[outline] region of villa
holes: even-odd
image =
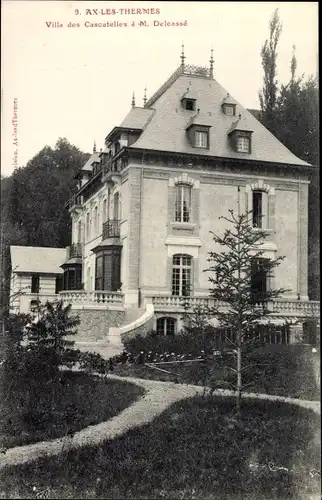
[[[174,334],[181,330],[182,296],[188,296],[191,306],[209,303],[207,257],[213,243],[210,231],[220,233],[225,230],[225,222],[218,217],[227,215],[229,209],[251,210],[254,231],[264,229],[268,236],[262,246],[264,259],[273,259],[280,255],[286,256],[273,277],[267,277],[265,271],[258,274],[252,284],[255,293],[268,287],[290,289],[282,298],[271,302],[272,319],[300,321],[318,315],[319,305],[308,298],[308,174],[311,166],[294,155],[265,128],[255,117],[229,94],[214,78],[214,62],[212,54],[208,68],[185,64],[185,57],[182,52],[180,66],[148,100],[145,93],[142,106],[137,106],[133,95],[132,106],[124,120],[106,135],[104,147],[98,152],[94,146],[93,153],[83,168],[76,173],[77,191],[67,204],[72,220],[71,244],[67,250],[61,249],[60,269],[64,279],[55,291],[80,314],[84,332],[100,331],[102,335],[135,334],[153,329],[160,334]],[[46,248],[48,255],[55,250]]]

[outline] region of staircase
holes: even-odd
[[[143,334],[152,329],[152,322],[154,314],[154,308],[152,304],[148,304],[145,308],[134,308],[124,311],[96,310],[84,310],[78,311],[81,323],[78,328],[78,334],[70,339],[75,341],[75,347],[81,351],[95,352],[107,359],[122,352],[124,348],[123,341],[136,335]]]

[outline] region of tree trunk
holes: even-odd
[[[242,387],[242,371],[241,373],[242,365],[241,340],[240,333],[238,330],[237,335],[237,383],[236,404],[236,410],[237,414],[240,414],[241,399]]]

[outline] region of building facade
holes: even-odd
[[[47,301],[51,302],[59,299],[59,292],[64,288],[63,279],[63,270],[61,267],[66,260],[67,256],[67,250],[63,248],[30,247],[26,246],[11,246],[10,249],[12,270],[10,284],[10,311],[13,313],[29,313],[36,312],[40,304],[44,304]]]
[[[227,228],[221,216],[228,216],[228,210],[252,211],[253,230],[265,229],[267,237],[262,247],[264,259],[273,259],[282,255],[286,257],[270,280],[264,272],[254,280],[254,293],[269,287],[289,289],[282,299],[274,301],[272,317],[281,318],[291,317],[302,318],[316,314],[317,305],[309,302],[307,286],[308,224],[308,173],[311,166],[295,156],[285,147],[214,79],[212,56],[209,68],[186,65],[182,54],[182,64],[148,101],[145,96],[142,107],[136,106],[133,98],[132,107],[121,125],[113,128],[106,137],[104,149],[99,152],[94,148],[93,154],[81,170],[77,172],[78,191],[67,204],[72,220],[72,231],[69,257],[64,264],[64,298],[75,306],[118,307],[144,314],[147,304],[153,304],[153,327],[160,333],[173,333],[181,328],[182,296],[188,296],[192,305],[209,302],[209,284],[206,270],[209,250],[214,249],[211,231],[221,234]]]

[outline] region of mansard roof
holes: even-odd
[[[149,119],[152,115],[154,111],[153,109],[144,108],[138,107],[133,107],[123,121],[120,126],[121,128],[136,129],[143,129]]]
[[[245,118],[244,116],[240,115],[239,119],[233,123],[231,128],[228,133],[228,135],[232,134],[235,131],[239,131],[254,132],[254,126],[250,125],[248,117]]]
[[[92,171],[92,166],[94,162],[100,162],[99,152],[94,152],[90,157],[81,170],[90,171]]]
[[[178,152],[192,154],[198,152],[189,141],[186,130],[196,112],[187,110],[181,106],[181,100],[189,87],[189,93],[196,98],[196,109],[200,109],[200,115],[207,119],[207,125],[211,127],[209,133],[209,149],[203,150],[202,154],[206,156],[236,159],[245,159],[245,154],[233,150],[228,135],[231,131],[238,115],[242,115],[244,124],[247,122],[248,130],[252,130],[252,151],[246,158],[250,160],[295,165],[309,166],[309,164],[295,156],[246,109],[231,96],[227,100],[227,92],[205,69],[198,71],[189,70],[190,66],[184,66],[177,69],[173,74],[146,103],[145,108],[133,108],[122,123],[122,127],[140,128],[144,130],[131,148],[149,149],[168,152]],[[225,114],[222,109],[222,104],[228,100],[232,104],[236,104],[236,116],[230,116]]]
[[[210,116],[199,112],[196,113],[190,120],[187,125],[187,129],[188,129],[193,125],[197,125],[206,127],[210,127],[212,126],[211,123]]]

